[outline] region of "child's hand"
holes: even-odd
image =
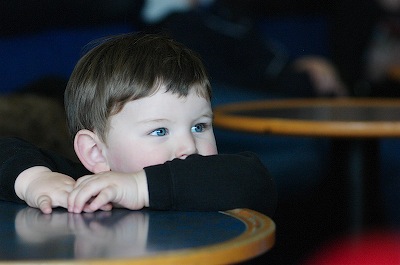
[[[41,166],[35,166],[24,171],[17,177],[15,184],[15,193],[30,206],[35,208],[39,208],[42,212],[47,214],[52,212],[52,208],[59,207],[67,208],[67,200],[69,192],[74,188],[75,180],[66,175],[50,171],[48,168]]]
[[[93,212],[100,209],[104,210],[111,209],[110,203],[116,206],[127,208],[133,210],[137,210],[149,205],[147,181],[144,170],[140,171],[141,172],[126,174],[128,173],[118,173],[109,171],[91,175],[84,176],[77,180],[75,187],[68,197],[68,211],[76,213],[85,212]]]

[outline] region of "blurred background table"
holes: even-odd
[[[217,264],[234,263],[251,259],[268,251],[275,243],[275,223],[269,218],[252,210],[244,209],[237,209],[224,212],[184,212],[143,210],[139,211],[132,211],[124,209],[114,209],[109,212],[98,211],[94,213],[72,214],[63,209],[56,209],[51,215],[44,215],[39,210],[23,205],[0,201],[0,263],[59,264]]]
[[[379,139],[385,138],[400,137],[400,99],[331,99],[302,99],[251,101],[217,106],[214,111],[214,125],[220,128],[251,133],[293,136],[320,137],[327,137],[332,139],[330,160],[331,170],[331,175],[326,177],[325,186],[334,196],[332,203],[329,207],[336,205],[336,210],[332,207],[332,212],[337,210],[337,218],[346,222],[348,227],[354,232],[365,227],[381,225],[384,221],[382,211],[382,200],[379,188]]]

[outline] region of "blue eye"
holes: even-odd
[[[206,128],[206,124],[202,123],[198,123],[200,124],[197,124],[191,128],[191,131],[193,132],[200,133],[198,132],[203,132]]]
[[[164,136],[168,134],[168,129],[164,128],[159,128],[155,130],[150,133],[150,135],[159,136]]]

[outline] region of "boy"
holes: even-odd
[[[109,210],[114,206],[135,210],[145,207],[164,210],[226,210],[234,208],[251,208],[271,216],[276,208],[276,193],[273,181],[259,159],[250,153],[231,155],[218,155],[212,127],[211,88],[206,72],[201,61],[192,51],[168,38],[155,35],[127,34],[107,39],[92,49],[78,61],[65,91],[65,105],[70,133],[74,136],[74,149],[85,169],[53,153],[47,152],[18,139],[2,139],[0,143],[0,200],[24,201],[30,206],[39,208],[45,213],[50,213],[53,207],[61,206],[75,213]]]

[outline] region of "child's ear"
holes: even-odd
[[[109,168],[108,162],[102,151],[102,143],[96,134],[88,130],[80,130],[76,135],[74,141],[74,147],[76,154],[83,165],[90,171],[94,173],[98,173],[104,171],[110,171],[110,166]]]

